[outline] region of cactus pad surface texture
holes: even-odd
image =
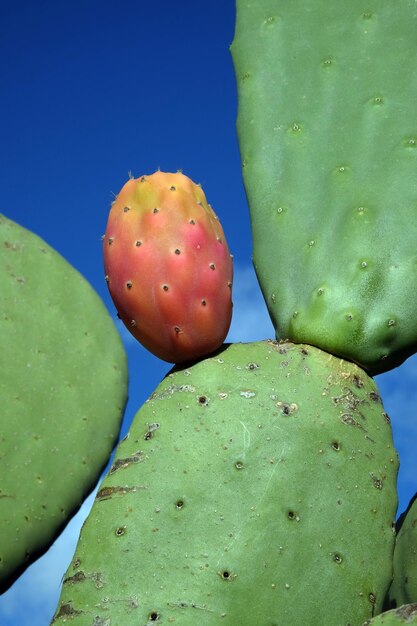
[[[103,243],[105,275],[109,290],[121,319],[133,336],[155,355],[169,362],[178,363],[197,359],[212,352],[221,346],[229,329],[232,313],[232,293],[233,263],[222,227],[212,208],[207,202],[203,189],[182,173],[169,173],[158,171],[150,175],[129,180],[123,187],[112,206]]]
[[[0,395],[2,403],[0,437],[0,587],[2,591],[41,553],[47,549],[96,483],[116,442],[127,395],[127,368],[124,350],[117,331],[101,300],[83,277],[38,236],[0,215],[0,264],[1,286],[0,325]]]
[[[400,517],[397,523],[397,527],[398,533],[396,539],[394,554],[394,561],[393,581],[389,593],[390,600],[396,606],[408,603],[417,602],[417,494],[412,500],[407,509]]]
[[[308,343],[358,363],[372,375],[391,369],[415,352],[417,345],[417,7],[415,0],[351,0],[342,3],[325,0],[237,0],[236,34],[231,49],[235,67],[239,98],[238,129],[244,181],[251,213],[254,265],[278,338]]]
[[[417,604],[407,604],[395,609],[384,612],[373,618],[364,622],[363,626],[399,626],[403,624],[417,626]]]
[[[113,464],[100,486],[93,508],[82,530],[72,563],[65,576],[61,598],[52,624],[70,623],[74,626],[138,626],[154,624],[251,626],[262,625],[358,626],[379,612],[391,579],[394,540],[393,525],[397,505],[396,482],[398,464],[390,426],[374,381],[360,368],[311,346],[268,341],[231,345],[187,368],[174,368],[138,412],[125,439],[119,445]]]

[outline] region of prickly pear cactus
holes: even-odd
[[[112,467],[100,487],[91,513],[85,524],[72,562],[65,576],[61,598],[53,623],[57,626],[70,620],[74,626],[162,624],[248,626],[260,624],[299,626],[308,614],[308,625],[332,626],[357,625],[380,611],[391,577],[396,495],[397,456],[393,446],[390,424],[373,381],[357,366],[309,346],[267,341],[249,344],[234,344],[186,369],[177,368],[167,376],[137,414],[126,439],[119,446]]]
[[[395,626],[403,624],[413,625],[417,626],[417,604],[407,604],[395,609],[383,613],[371,619],[364,622],[363,626]]]
[[[396,606],[408,603],[417,602],[417,493],[410,503],[408,508],[400,517],[397,523],[398,534],[397,535],[394,553],[394,563],[393,582],[389,592],[390,601]]]
[[[236,72],[239,99],[238,130],[244,181],[251,212],[254,266],[278,337],[308,343],[359,363],[373,375],[395,367],[417,350],[417,178],[417,6],[414,0],[351,0],[344,2],[293,0],[237,0],[236,34],[231,48]]]
[[[178,363],[196,359],[213,352],[222,345],[231,324],[233,264],[223,230],[201,187],[180,172],[168,173],[158,171],[151,175],[129,180],[124,186],[112,206],[103,243],[105,273],[108,287],[120,317],[130,332],[150,351],[168,362]]]
[[[100,299],[90,286],[69,264],[41,239],[5,217],[0,215],[0,265],[1,287],[0,322],[0,390],[1,404],[0,453],[0,590],[4,591],[30,562],[50,545],[96,483],[116,441],[126,398],[127,370],[124,350],[113,323]]]

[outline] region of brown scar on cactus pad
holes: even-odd
[[[201,187],[181,173],[166,173],[158,171],[151,175],[128,180],[112,205],[103,242],[105,278],[120,319],[137,340],[158,357],[169,362],[178,363],[194,360],[213,352],[221,346],[229,330],[232,313],[232,300],[233,262],[223,230]]]

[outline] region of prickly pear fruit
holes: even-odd
[[[311,344],[358,363],[372,375],[394,368],[417,350],[417,176],[417,10],[415,0],[382,0],[335,2],[327,0],[237,0],[236,36],[232,46],[239,96],[238,131],[244,179],[251,215],[254,266],[278,337]]]
[[[397,534],[394,552],[393,568],[393,581],[389,592],[389,596],[391,605],[398,606],[408,603],[417,602],[417,493],[411,501],[407,509],[399,518],[397,524]]]
[[[375,617],[364,622],[363,626],[399,626],[402,624],[417,626],[417,604],[405,604],[398,608],[387,611],[380,614]]]
[[[222,228],[201,187],[181,173],[166,173],[158,171],[151,175],[129,180],[123,187],[111,208],[103,244],[105,274],[109,290],[120,317],[130,332],[149,350],[160,358],[169,362],[178,363],[195,359],[212,352],[221,346],[231,325],[232,299],[231,293],[233,273],[232,260]]]
[[[90,515],[82,530],[75,555],[66,575],[54,626],[70,621],[73,626],[90,626],[94,623],[130,626],[153,624],[248,626],[261,625],[357,626],[380,610],[392,576],[393,526],[397,504],[396,486],[397,460],[389,422],[375,384],[359,367],[309,346],[265,341],[249,344],[234,344],[189,367],[174,368],[134,418],[128,437],[120,443],[112,466],[101,485]]]
[[[124,348],[113,322],[100,298],[83,277],[43,240],[24,228],[0,215],[0,396],[1,400],[0,455],[0,593],[4,591],[29,564],[49,547],[95,485],[116,443],[127,397],[127,364]]]

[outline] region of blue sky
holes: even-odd
[[[234,1],[158,0],[115,1],[101,0],[42,1],[2,0],[0,7],[0,91],[0,163],[2,178],[0,212],[41,236],[83,274],[102,297],[113,316],[114,310],[103,277],[101,245],[110,203],[131,172],[136,177],[160,169],[170,171],[181,169],[196,182],[201,182],[208,199],[218,213],[235,259],[234,316],[228,341],[253,341],[274,335],[251,265],[251,240],[249,214],[243,189],[235,125],[237,102],[232,62],[228,48],[234,33]],[[52,549],[26,572],[0,600],[0,626],[47,626],[57,604],[61,579],[74,551],[79,529],[91,503],[91,496]],[[404,509],[417,487],[414,443],[417,435],[417,360],[415,356],[398,369],[377,378],[386,409],[392,420],[394,436],[402,464],[399,477],[400,511]],[[129,357],[130,387],[124,429],[170,367],[149,354],[118,324]]]

